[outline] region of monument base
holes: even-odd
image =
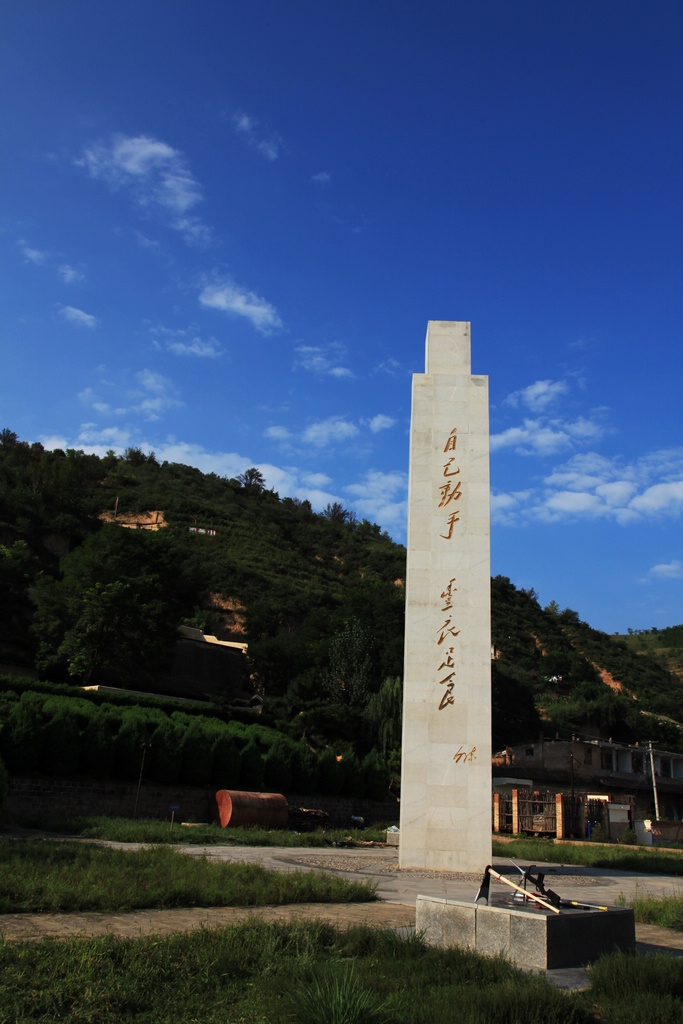
[[[632,953],[635,949],[635,923],[633,910],[611,907],[605,910],[562,909],[559,915],[543,908],[533,909],[515,904],[510,900],[493,901],[491,906],[441,898],[418,896],[416,906],[416,928],[428,944],[443,947],[455,946],[469,948],[481,954],[492,956],[502,954],[518,964],[547,970],[582,965],[595,960],[602,954],[618,950]]]

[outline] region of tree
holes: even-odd
[[[328,503],[322,513],[323,517],[331,522],[340,523],[344,523],[348,521],[350,514],[339,501],[333,503]]]
[[[260,492],[264,490],[266,481],[262,473],[255,467],[250,467],[242,473],[238,475],[237,479],[241,486],[250,491]]]
[[[96,671],[107,670],[125,681],[150,679],[162,668],[175,641],[184,603],[192,595],[183,592],[182,567],[169,541],[163,536],[130,531],[109,523],[62,560],[63,575],[61,581],[44,576],[35,587],[36,612],[33,629],[38,639],[37,667],[45,671],[65,669],[72,676],[87,682]]]
[[[331,699],[336,703],[364,707],[367,703],[375,676],[374,657],[376,650],[376,644],[372,635],[363,628],[359,620],[354,617],[346,622],[342,630],[335,634],[330,644],[329,667],[323,674],[323,684]]]
[[[378,692],[370,697],[366,711],[367,718],[372,722],[376,737],[381,747],[383,755],[386,756],[389,749],[399,747],[401,743],[403,693],[402,681],[400,677],[387,677],[382,684]]]

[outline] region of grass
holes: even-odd
[[[215,824],[201,824],[185,827],[176,823],[171,831],[170,822],[157,819],[137,819],[98,817],[62,817],[47,819],[23,819],[22,824],[57,833],[116,842],[200,845],[234,845],[271,847],[276,846],[289,847],[361,846],[369,842],[386,842],[386,832],[378,827],[363,829],[331,829],[300,833],[255,827],[247,828],[222,828]]]
[[[536,838],[523,838],[507,842],[501,842],[493,839],[493,854],[497,857],[528,860],[532,862],[547,862],[578,865],[615,870],[650,874],[683,875],[683,853],[676,851],[660,851],[655,853],[645,848],[641,850],[627,850],[618,846],[586,845],[576,846],[569,843],[555,843],[551,840]]]
[[[65,1019],[74,1024],[191,1024],[345,1024],[493,1024],[590,1024],[595,1018],[584,997],[552,989],[542,978],[521,973],[503,959],[487,959],[465,950],[427,949],[418,937],[402,939],[392,933],[357,927],[344,932],[322,923],[267,924],[252,921],[238,926],[164,938],[67,940],[0,946],[0,975],[3,979],[1,1022],[28,1024]]]
[[[339,877],[319,872],[276,872],[255,864],[211,862],[203,858],[187,857],[166,846],[129,852],[82,843],[0,839],[0,866],[4,880],[0,892],[0,913],[35,912],[123,911],[147,908],[234,906],[257,906],[315,902],[336,903],[369,901],[375,898],[373,883],[347,881]]]
[[[631,1024],[636,1021],[640,1024],[679,1024],[683,1018],[683,959],[659,955],[629,957],[619,954],[613,954],[602,958],[590,969],[591,994],[604,1019],[607,1024]]]
[[[664,927],[683,932],[683,896],[679,895],[665,896],[656,896],[652,894],[637,895],[628,903],[629,907],[633,908],[636,922]],[[622,896],[617,902],[624,907],[626,901]]]

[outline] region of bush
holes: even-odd
[[[361,799],[365,796],[366,788],[366,781],[361,764],[354,752],[351,751],[343,756],[344,772],[344,782],[342,791],[342,795]]]
[[[34,695],[24,695],[12,710],[2,735],[6,740],[3,751],[9,770],[14,774],[28,774],[38,772],[43,741],[43,720],[39,702]]]
[[[258,791],[262,789],[264,781],[264,762],[257,744],[252,740],[246,745],[242,751],[241,760],[241,783],[244,787],[254,791]]]
[[[95,714],[81,736],[81,770],[84,775],[100,779],[106,779],[111,775],[115,760],[115,735],[121,727],[120,719],[116,716],[100,712]]]
[[[323,795],[337,796],[341,793],[344,783],[345,772],[342,760],[338,761],[336,756],[331,748],[327,748],[321,755],[318,762],[319,772],[319,787]]]
[[[294,792],[305,795],[315,793],[318,786],[319,775],[318,760],[313,750],[304,742],[299,742],[293,749],[294,756],[292,766],[292,785]]]
[[[294,753],[291,745],[283,738],[279,738],[270,748],[264,762],[264,781],[267,790],[273,792],[289,792],[292,788]]]
[[[152,779],[163,784],[175,784],[181,776],[182,765],[181,734],[170,720],[166,720],[157,727],[152,735],[149,765],[149,774]]]
[[[203,786],[208,785],[211,779],[212,763],[212,741],[207,731],[198,720],[194,719],[186,730],[181,742],[182,772],[182,778],[185,783],[195,786]]]
[[[213,785],[218,789],[236,789],[240,786],[241,770],[241,755],[235,737],[225,728],[219,734],[214,742],[212,750],[212,772],[211,776]]]
[[[46,725],[44,730],[41,757],[41,765],[44,772],[48,775],[67,778],[73,776],[78,769],[81,751],[81,735],[74,715],[65,709],[56,711]]]
[[[148,741],[146,726],[143,718],[134,712],[125,712],[122,718],[122,723],[116,738],[115,773],[118,778],[127,781],[133,781],[138,779],[140,771],[143,748]]]
[[[363,759],[362,770],[365,778],[367,798],[378,802],[385,801],[390,781],[390,772],[380,754],[374,749]]]
[[[0,757],[0,816],[4,810],[8,793],[8,773],[2,760]]]

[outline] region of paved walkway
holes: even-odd
[[[0,915],[0,934],[5,941],[30,941],[45,938],[83,937],[110,934],[127,937],[190,931],[197,928],[223,926],[255,918],[268,921],[323,920],[344,927],[365,923],[378,928],[407,929],[415,926],[415,906],[417,894],[473,901],[480,881],[480,876],[399,869],[396,847],[369,847],[364,849],[215,847],[181,846],[180,850],[187,855],[215,860],[256,862],[280,871],[319,869],[332,872],[354,880],[364,878],[376,884],[380,903],[304,904],[257,908],[200,908],[169,910],[150,910],[127,913],[45,914],[20,914]],[[628,900],[637,894],[683,895],[683,879],[563,865],[536,865],[548,871],[548,884],[564,898],[599,904],[614,904],[619,896]],[[683,956],[683,933],[648,925],[635,926],[638,952],[664,952],[676,956]],[[547,972],[548,979],[560,987],[574,989],[587,987],[587,973],[582,968]],[[514,879],[519,873],[508,860],[494,863],[495,870]],[[131,850],[136,844],[105,844]]]

